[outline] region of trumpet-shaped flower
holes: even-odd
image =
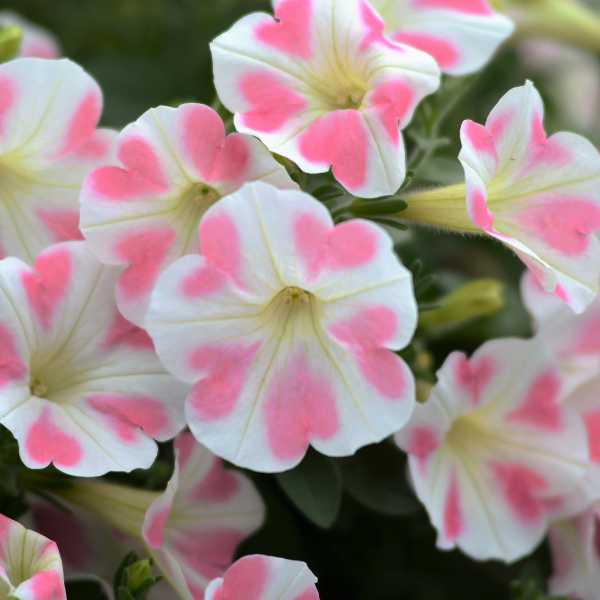
[[[389,42],[383,35],[384,23],[365,0],[274,0],[275,18],[262,12],[246,16],[211,44],[216,88],[222,102],[235,116],[237,130],[258,136],[269,149],[295,161],[305,173],[321,173],[333,166],[333,174],[344,187],[354,194],[366,197],[376,197],[396,192],[405,176],[404,146],[399,132],[410,120],[416,106],[424,96],[436,90],[439,84],[439,69],[432,57],[411,47]]]
[[[381,440],[406,424],[414,405],[414,382],[409,368],[390,349],[398,350],[408,345],[416,325],[416,308],[410,275],[392,251],[392,241],[382,229],[366,221],[350,221],[334,227],[329,211],[320,203],[303,192],[279,190],[257,181],[222,200],[208,211],[200,226],[201,255],[183,257],[164,272],[154,290],[147,318],[148,330],[166,367],[182,381],[195,384],[186,401],[187,420],[196,438],[217,454],[238,465],[270,473],[291,468],[301,460],[310,444],[329,456],[351,455],[361,446]]]
[[[211,582],[206,591],[205,600],[319,600],[319,595],[315,586],[317,579],[309,569],[305,563],[267,556],[259,555],[250,555],[240,559],[230,567],[222,577]]]
[[[442,71],[454,75],[464,75],[482,68],[489,60],[500,44],[512,34],[514,26],[511,20],[493,11],[486,0],[369,0],[370,4],[379,12],[386,24],[386,33],[393,41],[415,47],[433,56],[438,63]]]
[[[19,26],[23,33],[23,40],[18,55],[20,58],[30,57],[48,59],[55,59],[61,57],[61,50],[57,40],[54,35],[44,28],[28,21],[19,14],[11,10],[2,10],[0,13],[0,27]]]
[[[0,257],[15,256],[31,264],[42,250],[53,243],[82,238],[79,229],[79,191],[85,175],[95,167],[112,162],[115,133],[108,130],[96,130],[102,107],[102,96],[99,86],[80,67],[65,59],[56,61],[33,58],[22,58],[0,65],[0,205]]]
[[[21,600],[66,600],[66,595],[63,578],[63,570],[60,556],[55,543],[33,531],[27,529],[20,524],[0,514],[0,597],[8,599]]]
[[[121,270],[103,265],[90,253],[85,242],[67,242],[47,248],[37,259],[34,270],[18,259],[10,257],[0,262],[0,423],[10,429],[18,441],[22,460],[29,468],[43,468],[53,461],[57,468],[70,474],[95,476],[110,471],[150,467],[158,449],[151,437],[162,441],[172,438],[184,425],[182,402],[187,390],[164,371],[145,332],[125,320],[118,311],[114,299],[114,287]]]
[[[264,517],[264,504],[250,480],[243,474],[225,469],[222,462],[203,446],[197,443],[191,433],[181,433],[175,440],[177,455],[175,472],[164,493],[129,488],[95,480],[78,482],[70,489],[58,492],[63,498],[104,518],[121,532],[144,542],[156,565],[183,600],[202,600],[205,588],[211,580],[222,576],[232,561],[235,549],[242,540],[260,527]]]
[[[396,434],[396,442],[409,453],[410,470],[418,496],[425,505],[438,532],[438,546],[445,549],[457,547],[476,559],[498,559],[513,561],[531,552],[544,536],[548,526],[547,508],[557,497],[570,492],[584,476],[588,465],[588,452],[585,426],[576,411],[560,404],[561,384],[559,363],[539,341],[504,339],[487,342],[468,360],[463,353],[451,353],[438,374],[439,380],[426,403],[418,406],[408,426]]]
[[[162,107],[148,111],[139,120],[125,128],[118,138],[118,157],[124,167],[109,166],[95,170],[85,180],[81,196],[81,228],[94,253],[106,264],[131,265],[120,277],[117,288],[117,302],[124,316],[139,326],[143,325],[152,289],[160,273],[175,260],[186,254],[198,252],[198,224],[210,206],[248,181],[263,180],[279,187],[297,189],[296,185],[261,143],[253,137],[237,133],[226,136],[223,122],[214,110],[199,104],[186,104],[177,109]]]

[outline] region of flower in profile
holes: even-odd
[[[46,29],[28,21],[19,14],[11,10],[2,10],[0,13],[0,27],[4,27],[17,26],[23,31],[23,39],[18,57],[23,58],[27,57],[31,58],[58,59],[61,55],[61,50],[58,42],[55,36]]]
[[[134,123],[125,128],[118,138],[118,155],[123,167],[109,166],[96,169],[85,180],[81,196],[81,228],[94,253],[106,264],[130,265],[119,279],[117,290],[117,303],[125,317],[142,327],[151,292],[160,273],[175,260],[186,254],[198,252],[198,224],[208,209],[223,196],[231,193],[249,181],[262,180],[282,188],[298,189],[285,170],[259,141],[248,135],[234,133],[226,137],[223,122],[215,111],[201,104],[186,104],[176,109],[162,106],[147,112]]]
[[[225,469],[222,461],[195,440],[191,433],[180,433],[175,440],[177,455],[175,471],[164,493],[120,486],[97,480],[77,481],[72,488],[58,492],[62,499],[88,510],[102,517],[121,532],[142,541],[158,568],[181,597],[192,600],[202,600],[205,588],[211,580],[222,576],[232,562],[235,550],[241,541],[259,528],[263,521],[265,509],[262,500],[251,481],[243,474]]]
[[[18,600],[66,600],[66,595],[63,578],[63,570],[60,556],[55,543],[33,531],[27,529],[20,524],[0,514],[0,597]]]
[[[597,294],[600,268],[600,244],[592,234],[600,228],[600,156],[594,146],[583,137],[570,133],[558,133],[547,139],[543,126],[543,106],[540,94],[529,81],[525,86],[512,89],[499,102],[489,115],[485,127],[466,120],[461,127],[462,148],[459,157],[465,172],[466,184],[416,194],[407,198],[410,203],[408,210],[402,213],[403,218],[469,232],[483,232],[504,243],[519,256],[535,276],[544,291],[553,292],[577,313],[581,313]]]
[[[79,191],[85,175],[95,167],[113,162],[115,132],[96,128],[102,109],[102,94],[96,82],[78,66],[68,60],[48,60],[32,58],[21,58],[0,65],[0,197],[0,257],[15,256],[31,265],[40,252],[53,243],[82,238],[79,228]]]
[[[22,460],[29,468],[43,468],[52,461],[62,471],[75,475],[97,476],[110,471],[127,471],[151,466],[158,448],[152,438],[163,441],[170,439],[184,426],[183,401],[188,388],[178,383],[163,369],[146,332],[127,322],[118,312],[114,298],[114,288],[121,269],[103,266],[88,250],[85,242],[66,242],[48,248],[36,259],[35,270],[13,257],[0,261],[0,422],[12,432],[18,441]]]
[[[561,384],[559,363],[538,340],[501,339],[487,342],[468,361],[464,354],[457,352],[451,354],[438,373],[438,381],[426,403],[417,406],[409,425],[396,434],[396,441],[409,455],[410,470],[418,496],[425,506],[438,533],[438,547],[445,549],[458,547],[471,557],[480,560],[496,558],[511,562],[530,553],[546,534],[548,523],[547,507],[552,505],[558,497],[570,492],[585,475],[588,464],[588,447],[585,426],[576,411],[560,403]]]
[[[205,600],[320,600],[315,584],[317,580],[305,563],[281,558],[259,555],[250,555],[242,558],[232,565],[221,578],[212,581],[206,591]]]
[[[406,364],[391,351],[405,348],[414,333],[417,313],[410,275],[392,250],[392,240],[382,229],[368,221],[354,220],[335,227],[325,206],[304,192],[277,189],[257,181],[222,200],[208,211],[200,226],[201,255],[183,257],[164,272],[154,290],[147,318],[148,329],[163,363],[180,380],[195,384],[187,399],[186,416],[194,436],[218,455],[238,465],[265,472],[288,470],[301,460],[310,444],[328,456],[352,455],[359,447],[384,439],[406,423],[414,407],[414,380]]]
[[[333,175],[351,193],[364,197],[374,197],[395,193],[402,183],[405,173],[404,145],[399,131],[411,120],[414,109],[423,97],[435,91],[439,84],[439,69],[432,57],[411,47],[392,43],[383,36],[384,23],[365,0],[320,0],[274,0],[275,18],[265,13],[255,13],[247,16],[211,43],[216,89],[222,102],[235,116],[237,130],[258,136],[269,149],[294,161],[305,173],[323,173],[333,166]]]
[[[454,75],[464,75],[479,70],[488,62],[500,44],[512,34],[514,26],[510,19],[493,11],[489,4],[484,0],[368,0],[384,19],[386,25],[385,34],[395,42],[412,46],[430,54],[436,59],[442,71]]]
[[[552,595],[562,595],[583,600],[600,600],[600,504],[596,504],[584,513],[572,519],[557,521],[550,528],[549,539],[554,570],[553,576],[549,582],[549,590]]]

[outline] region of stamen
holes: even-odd
[[[32,376],[30,380],[30,387],[32,395],[37,396],[35,397],[41,398],[47,393],[48,389],[46,385],[39,379]]]
[[[295,286],[290,286],[284,290],[283,295],[283,300],[284,304],[291,305],[293,302],[298,301],[302,304],[308,304],[309,300],[309,297],[307,292]]]

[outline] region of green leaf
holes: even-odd
[[[3,462],[0,462],[0,483],[5,490],[12,496],[18,496],[20,492],[20,487],[18,481],[17,476],[14,470],[8,465]]]
[[[361,216],[392,215],[404,211],[409,206],[406,200],[392,196],[383,198],[370,200],[358,199],[349,206],[349,210],[356,216]]]
[[[414,284],[415,295],[417,298],[427,291],[434,283],[436,278],[435,274],[431,274],[419,278]]]
[[[323,202],[326,202],[335,199],[344,195],[344,191],[337,186],[333,184],[326,184],[316,188],[311,193],[314,197]]]
[[[392,442],[383,442],[379,444],[368,446],[359,450],[354,456],[342,458],[337,461],[342,473],[345,490],[356,500],[365,506],[376,512],[391,516],[400,516],[414,514],[420,509],[420,505],[409,487],[406,477],[406,457]]]
[[[401,231],[405,231],[408,230],[408,225],[400,221],[389,218],[375,217],[370,217],[369,220],[381,225],[387,226]]]
[[[535,562],[530,562],[525,567],[522,572],[519,580],[511,583],[509,588],[511,600],[569,600],[569,596],[547,596],[543,589],[544,585],[542,576],[541,576],[539,567]]]
[[[134,549],[124,557],[116,571],[113,581],[113,586],[115,597],[116,599],[120,599],[120,590],[124,585],[126,588],[129,578],[129,567],[138,561],[138,553]]]
[[[274,475],[280,486],[292,502],[304,516],[319,527],[326,529],[332,526],[335,521],[339,511],[342,493],[342,478],[336,463],[333,459],[320,454],[311,448],[310,448],[302,462],[292,470]]]

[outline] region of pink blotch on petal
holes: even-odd
[[[494,369],[492,361],[488,358],[484,357],[474,361],[469,361],[463,356],[459,363],[457,373],[457,379],[460,386],[469,392],[476,405],[480,403],[483,392],[493,376]]]
[[[248,556],[239,560],[227,570],[224,577],[223,588],[224,595],[227,600],[260,600],[263,593],[266,587],[269,576],[269,565],[266,558],[259,556]]]
[[[383,84],[377,87],[372,94],[371,101],[372,105],[376,108],[380,115],[380,119],[393,143],[398,146],[400,142],[399,123],[403,122],[414,100],[414,92],[408,85],[402,82],[397,81]]]
[[[383,346],[393,337],[399,327],[397,316],[393,311],[385,307],[371,307],[363,310],[350,320],[339,322],[329,328],[329,334],[348,350],[357,362],[366,380],[384,397],[389,400],[398,400],[403,397],[406,383],[402,360]]]
[[[94,132],[100,118],[102,107],[102,99],[94,92],[90,92],[80,103],[68,127],[64,143],[62,148],[57,157],[60,158],[70,153],[83,143],[87,142]]]
[[[324,253],[324,261],[326,265],[335,268],[350,268],[364,266],[374,259],[377,251],[377,238],[372,228],[366,224],[358,221],[350,221],[337,226],[330,232],[328,243]]]
[[[492,137],[485,127],[473,122],[474,121],[466,120],[462,126],[461,131],[469,140],[475,151],[491,154],[494,158],[497,158],[496,148]]]
[[[116,253],[125,264],[132,265],[122,273],[118,282],[118,292],[128,299],[136,299],[144,295],[153,288],[169,249],[176,237],[176,232],[169,227],[161,230],[144,232],[126,238],[117,244]]]
[[[496,146],[506,132],[510,127],[515,117],[513,112],[504,112],[489,118],[485,126],[494,140]]]
[[[561,284],[557,284],[555,289],[554,292],[555,295],[565,302],[569,303],[569,296],[567,292]]]
[[[524,400],[520,406],[507,415],[507,420],[527,425],[546,431],[561,431],[563,424],[562,411],[558,403],[558,397],[561,387],[561,382],[558,376],[551,371],[540,376],[530,387]]]
[[[117,309],[116,311],[109,332],[102,344],[102,349],[107,350],[124,345],[132,348],[154,350],[154,345],[151,338],[145,330],[136,326],[125,319]]]
[[[4,121],[9,110],[14,104],[16,97],[13,82],[7,78],[0,78],[0,136],[4,135],[5,131],[5,125]]]
[[[237,547],[246,536],[244,533],[233,529],[223,528],[207,531],[201,531],[180,533],[171,544],[179,556],[179,560],[185,562],[197,573],[210,580],[222,576],[224,571],[231,564],[234,553]],[[248,600],[254,597],[249,594],[253,580],[251,575],[245,582],[246,590],[244,595],[239,596],[240,600]],[[238,597],[227,590],[225,596],[226,600],[234,600]]]
[[[468,199],[471,209],[472,219],[475,225],[489,232],[493,228],[494,216],[492,212],[487,207],[487,200],[486,193],[480,190],[475,190]]]
[[[142,397],[124,397],[120,395],[102,394],[94,394],[88,398],[87,402],[91,408],[101,415],[105,416],[110,426],[121,440],[125,442],[136,441],[141,427],[150,437],[158,438],[169,424],[170,419],[166,411],[160,402],[152,398]]]
[[[19,54],[19,57],[31,57],[47,59],[55,59],[61,57],[52,44],[40,42],[36,42],[34,43],[26,44],[24,43]]]
[[[293,460],[302,457],[306,451],[311,439],[328,440],[336,434],[340,425],[336,396],[326,376],[308,362],[307,357],[300,353],[289,359],[283,368],[277,372],[269,384],[267,401],[264,408],[265,412],[268,444],[276,458]]]
[[[433,57],[442,69],[450,68],[456,65],[460,57],[458,50],[452,43],[446,40],[430,34],[404,31],[399,31],[394,34],[393,38],[395,42],[402,43],[413,47],[425,52]]]
[[[588,435],[590,453],[590,457],[593,462],[600,463],[600,408],[598,410],[588,413],[583,416]]]
[[[14,344],[14,340],[12,335],[4,326],[0,324],[0,390],[14,382],[26,382],[30,370],[20,357]]]
[[[99,131],[96,134],[91,136],[88,140],[80,144],[72,151],[72,155],[82,159],[101,159],[107,157],[111,149],[111,145],[109,141],[101,136]]]
[[[363,0],[360,6],[361,15],[366,32],[361,43],[360,48],[360,52],[366,52],[375,44],[380,44],[389,49],[399,52],[405,52],[402,47],[388,40],[384,35],[385,23],[377,13],[372,8],[368,3]]]
[[[216,419],[229,415],[234,409],[242,391],[255,357],[261,346],[260,341],[250,345],[238,342],[227,345],[204,346],[195,350],[190,360],[191,367],[203,375],[202,379],[196,383],[188,397],[191,408],[202,418],[211,420]]]
[[[125,169],[111,166],[98,168],[89,175],[89,183],[96,194],[108,200],[121,201],[137,198],[151,197],[165,193],[169,188],[169,183],[162,169],[159,158],[147,141],[142,138],[132,136],[122,141],[119,146],[118,157]]]
[[[49,409],[46,405],[42,410],[38,420],[29,428],[26,444],[26,452],[33,461],[41,466],[46,466],[52,461],[58,467],[72,467],[81,461],[82,453],[81,446],[75,437],[65,433],[55,425]]]
[[[496,478],[499,486],[511,509],[523,522],[533,522],[543,517],[545,512],[540,500],[536,497],[536,493],[543,492],[547,487],[547,483],[541,476],[527,468],[516,464],[502,464],[498,463],[492,465],[492,471]]]
[[[262,73],[247,74],[241,81],[240,88],[241,93],[245,99],[253,108],[244,113],[241,117],[243,124],[250,129],[261,132],[270,133],[280,130],[291,119],[299,114],[306,108],[307,104],[303,97],[273,76]]]
[[[426,456],[438,448],[442,441],[439,435],[435,430],[425,427],[416,427],[411,432],[406,449],[409,454],[417,456]]]
[[[305,213],[298,216],[294,224],[294,236],[297,252],[305,264],[308,271],[311,276],[317,276],[321,270],[323,253],[331,232],[333,228],[330,224],[322,222],[313,215],[309,213]]]
[[[175,439],[173,447],[179,451],[179,464],[182,471],[191,457],[195,448],[198,444],[191,432],[181,432]]]
[[[61,248],[52,251],[46,252],[39,256],[35,263],[35,272],[28,270],[21,274],[22,282],[34,313],[45,330],[51,329],[52,321],[58,303],[65,298],[69,287],[72,269],[71,257],[67,249]]]
[[[203,480],[190,495],[195,500],[199,500],[211,503],[217,503],[226,502],[232,498],[239,490],[239,483],[234,473],[224,468],[223,463],[221,459],[215,458],[209,471]]]
[[[79,228],[79,222],[80,216],[78,211],[54,209],[39,209],[36,213],[38,217],[52,233],[56,243],[73,240],[85,240]]]
[[[494,16],[493,10],[485,0],[413,0],[412,4],[414,8],[423,10],[432,9],[445,10],[473,15],[488,16]]]
[[[165,508],[152,516],[152,519],[148,526],[144,531],[144,538],[150,547],[154,549],[160,548],[162,546],[164,539],[164,530],[165,524],[170,514],[171,508]]]
[[[31,588],[35,599],[44,600],[61,600],[66,598],[64,589],[64,585],[59,574],[54,571],[44,571],[36,574],[30,581]]]
[[[443,525],[443,534],[447,541],[452,543],[463,533],[465,525],[461,504],[460,496],[457,483],[456,475],[453,473],[447,493],[444,506]]]
[[[546,144],[547,138],[543,125],[542,117],[539,113],[535,113],[532,124],[531,135],[531,141],[533,145]]]
[[[312,10],[312,0],[283,0],[277,6],[275,13],[277,21],[262,23],[256,28],[254,34],[259,41],[271,47],[284,52],[291,56],[307,59],[312,57],[311,42],[312,34],[311,30]]]
[[[338,110],[322,116],[312,123],[301,136],[299,142],[299,150],[304,159],[316,165],[333,165],[333,173],[337,180],[350,190],[358,190],[367,182],[368,158],[368,137],[364,120],[360,112],[353,110]]]
[[[588,249],[590,241],[589,235],[600,229],[600,207],[588,200],[570,198],[558,199],[518,212],[518,222],[528,230],[536,235],[553,248],[568,255],[580,255]]]
[[[600,353],[600,315],[590,320],[585,324],[585,328],[579,333],[579,338],[575,345],[575,350],[577,353],[590,354],[596,354]]]

